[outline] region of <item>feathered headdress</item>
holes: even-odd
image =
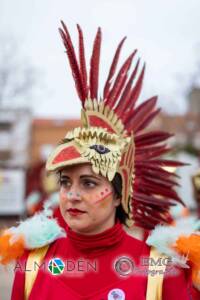
[[[122,179],[122,207],[129,217],[126,224],[130,226],[134,224],[151,230],[158,224],[170,223],[171,219],[169,212],[170,206],[182,201],[178,196],[174,188],[177,184],[176,179],[177,175],[168,171],[166,167],[175,167],[182,166],[182,163],[160,158],[170,150],[165,143],[171,134],[159,131],[144,131],[161,110],[156,108],[157,97],[153,97],[137,106],[137,102],[141,92],[145,69],[145,65],[138,75],[139,61],[138,59],[133,70],[129,73],[133,61],[136,56],[136,50],[128,57],[117,72],[117,66],[122,46],[126,38],[120,42],[115,53],[104,88],[102,99],[98,93],[98,85],[101,39],[101,31],[99,27],[95,39],[90,64],[90,71],[88,76],[85,59],[83,34],[81,28],[77,25],[79,38],[79,58],[78,60],[67,28],[63,22],[60,32],[67,54],[74,79],[77,92],[82,104],[82,127],[76,128],[72,131],[67,133],[65,137],[50,156],[47,162],[47,171],[53,171],[58,170],[70,165],[90,162],[95,173],[103,175],[111,181],[118,172]],[[5,264],[22,256],[24,249],[30,249],[43,247],[55,240],[66,235],[64,231],[51,216],[47,207],[43,212],[21,223],[18,227],[5,230],[0,238],[0,263]],[[193,282],[199,284],[200,280],[199,272],[200,268],[199,260],[200,238],[199,231],[195,233],[193,225],[191,229],[180,224],[177,228],[170,226],[162,226],[158,225],[149,238],[147,243],[158,248],[160,252],[172,256],[174,261],[186,267],[187,259],[192,268]]]
[[[181,201],[174,189],[177,184],[175,175],[165,169],[165,167],[175,167],[183,165],[182,163],[161,158],[161,156],[170,151],[165,142],[172,135],[166,132],[156,131],[144,131],[160,111],[156,106],[157,97],[152,97],[138,106],[137,102],[141,92],[145,69],[145,64],[139,74],[139,58],[129,76],[132,63],[136,56],[136,50],[125,60],[118,72],[116,71],[120,54],[125,38],[119,44],[115,53],[103,91],[103,98],[99,96],[98,88],[101,40],[101,29],[98,28],[94,43],[90,64],[89,77],[86,66],[83,34],[79,25],[77,25],[79,40],[79,60],[77,57],[66,25],[62,21],[62,26],[59,30],[64,44],[74,80],[77,92],[82,104],[82,110],[81,114],[82,126],[68,133],[48,159],[47,166],[47,171],[54,171],[75,164],[90,162],[95,173],[103,175],[112,181],[116,173],[120,173],[122,180],[122,204],[124,211],[129,215],[128,226],[135,224],[151,230],[157,223],[167,223],[171,221],[169,210],[170,206]]]

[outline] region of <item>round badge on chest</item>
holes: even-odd
[[[125,300],[125,294],[123,290],[116,288],[117,289],[112,289],[108,294],[108,300]]]

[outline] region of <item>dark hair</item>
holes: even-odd
[[[118,173],[116,173],[114,178],[111,183],[114,189],[115,195],[116,193],[117,198],[122,198],[122,179],[120,174]],[[121,223],[126,224],[125,222],[128,217],[128,215],[124,210],[121,203],[120,204],[116,210],[116,219],[118,219]]]

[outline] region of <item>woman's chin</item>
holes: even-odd
[[[74,231],[78,233],[83,233],[88,231],[90,226],[87,225],[89,224],[84,224],[86,223],[82,221],[84,220],[73,219],[69,219],[67,220],[66,220],[69,227]]]

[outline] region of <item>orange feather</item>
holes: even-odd
[[[25,246],[23,237],[19,237],[14,243],[10,243],[12,236],[11,234],[4,232],[2,236],[0,236],[0,263],[5,265],[6,264],[10,263],[10,262],[19,258],[23,255]]]
[[[176,246],[175,247],[178,252],[182,255],[187,256],[192,268],[192,279],[194,283],[199,284],[200,284],[200,235],[194,234],[189,235],[191,236],[180,236],[176,242]]]

